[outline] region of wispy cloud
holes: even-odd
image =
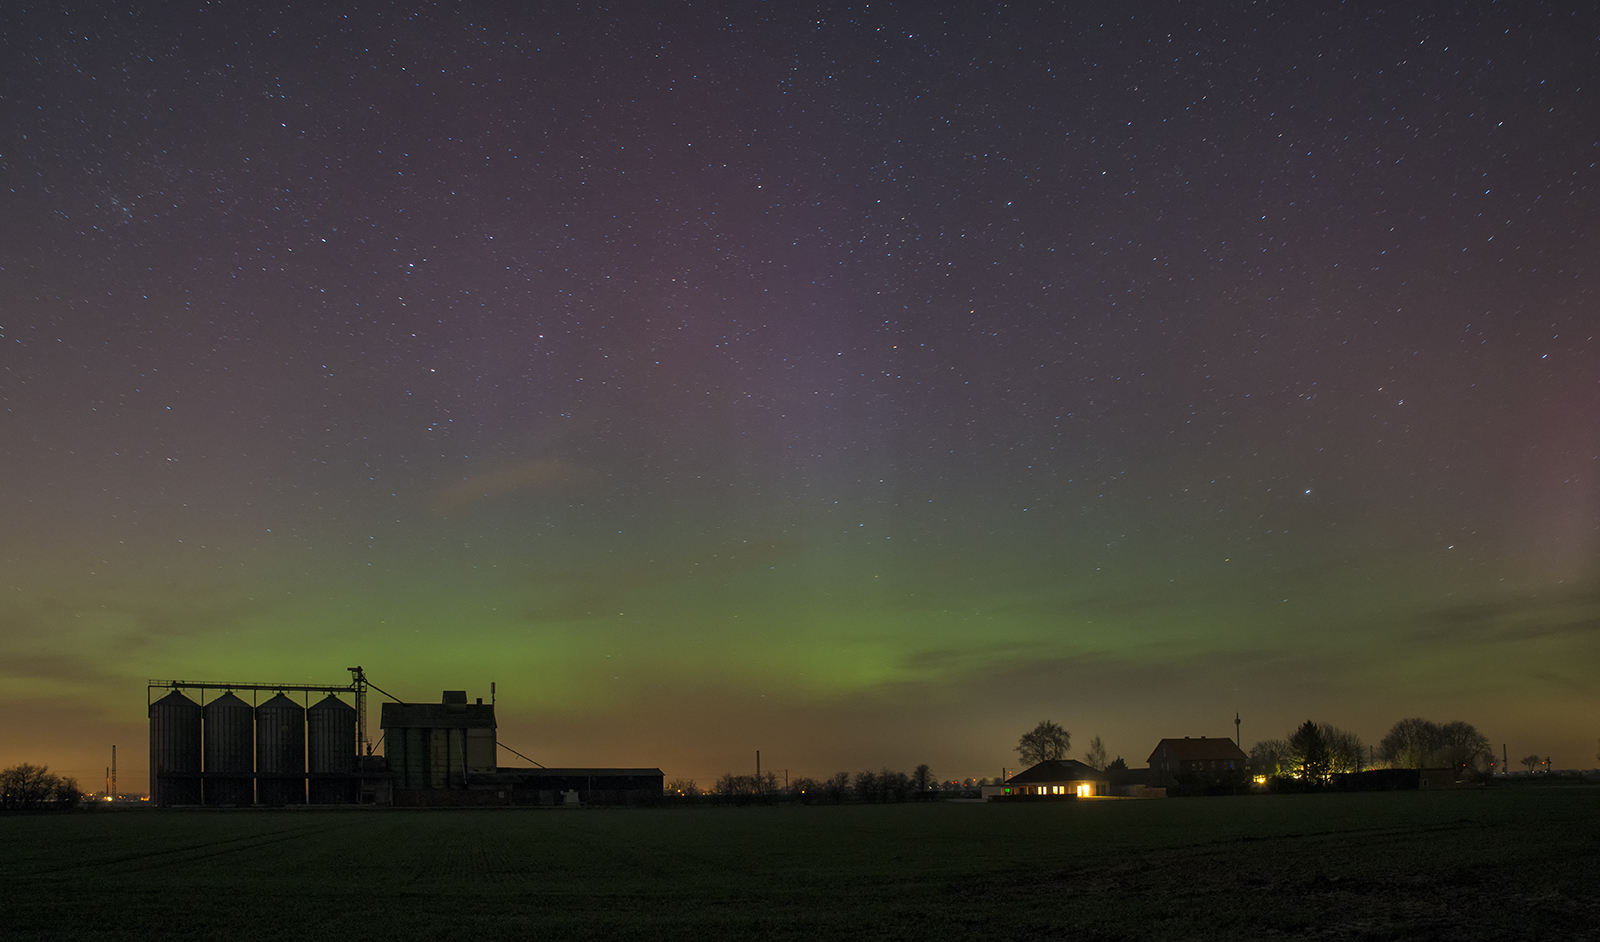
[[[1480,640],[1518,640],[1570,636],[1600,635],[1600,585],[1583,585],[1567,589],[1547,589],[1520,595],[1481,600],[1438,608],[1424,614],[1417,629],[1418,636],[1429,639]]]
[[[586,484],[590,476],[577,466],[556,460],[529,460],[473,475],[458,483],[442,490],[436,498],[435,507],[443,515],[450,516],[461,512],[481,502],[520,493],[574,488]]]

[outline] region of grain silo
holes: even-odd
[[[256,765],[258,802],[264,805],[304,804],[306,799],[305,782],[305,709],[280,693],[256,708]]]
[[[150,731],[150,793],[156,806],[199,804],[201,800],[202,738],[202,708],[176,689],[149,705]]]
[[[331,693],[306,711],[310,802],[316,804],[355,803],[358,781],[349,775],[355,772],[356,746],[356,709]]]
[[[252,776],[254,756],[253,743],[253,707],[233,693],[228,692],[204,705],[204,762],[205,766],[204,799],[206,805],[247,806],[253,804],[254,794]]]

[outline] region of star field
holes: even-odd
[[[800,775],[928,761],[941,776],[997,775],[1019,733],[1046,715],[1138,765],[1161,736],[1224,735],[1238,710],[1248,745],[1314,717],[1377,739],[1402,716],[1469,720],[1497,743],[1592,765],[1600,611],[1599,16],[1580,3],[1449,7],[1113,5],[547,5],[532,13],[439,5],[19,5],[0,16],[0,709],[0,762],[43,761],[93,780],[105,743],[143,741],[139,686],[153,676],[336,682],[348,662],[408,697],[499,684],[502,740],[553,765],[653,765],[706,783],[759,749]]]

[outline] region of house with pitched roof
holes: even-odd
[[[1111,775],[1076,760],[1064,759],[1045,761],[1012,776],[1003,786],[985,788],[985,796],[999,799],[1093,797],[1111,794]]]
[[[1248,757],[1232,739],[1203,737],[1163,738],[1149,757],[1149,784],[1153,786],[1169,786],[1186,783],[1205,782],[1218,782],[1244,777],[1247,773]]]

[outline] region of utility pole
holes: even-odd
[[[109,775],[110,781],[109,790],[109,794],[112,800],[115,800],[117,785],[116,762],[116,747],[113,743],[112,748],[111,764]]]
[[[1236,714],[1235,720],[1236,730],[1236,743],[1242,750],[1242,740],[1240,734],[1241,719],[1237,711]]]

